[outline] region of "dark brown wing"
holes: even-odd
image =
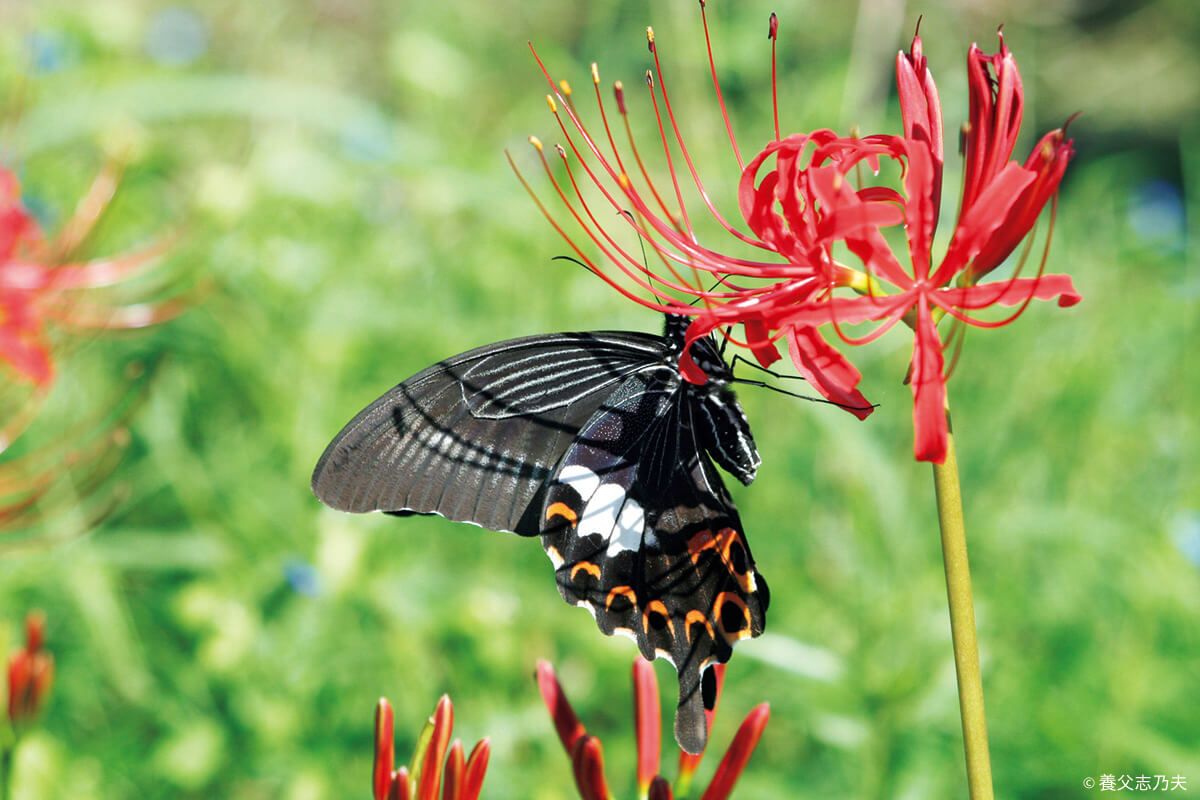
[[[545,481],[584,423],[623,379],[662,361],[666,349],[662,337],[630,332],[545,334],[491,344],[439,362],[396,386],[357,415],[334,439],[315,466],[312,491],[325,505],[351,512],[433,513],[495,529],[533,536],[539,532],[538,515]]]

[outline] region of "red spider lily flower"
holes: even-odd
[[[31,612],[26,619],[26,643],[23,649],[16,651],[10,656],[8,666],[8,716],[11,723],[15,726],[30,722],[38,715],[48,695],[53,682],[54,670],[54,660],[52,655],[43,649],[45,618],[41,612]]]
[[[111,286],[140,274],[155,263],[163,247],[159,246],[121,257],[76,263],[68,260],[96,224],[115,190],[118,180],[115,169],[102,170],[57,239],[47,240],[36,221],[21,203],[19,185],[14,174],[0,166],[0,357],[23,379],[43,388],[53,380],[54,369],[47,329],[52,325],[74,330],[142,328],[179,314],[183,306],[177,301],[144,304],[116,305],[88,296],[89,291]]]
[[[667,91],[652,31],[648,35],[654,66],[646,77],[673,192],[660,192],[650,178],[630,134],[623,90],[616,85],[616,105],[627,130],[629,158],[617,147],[600,94],[598,70],[592,68],[604,138],[591,135],[568,96],[550,80],[549,104],[567,144],[558,148],[567,180],[556,179],[537,139],[532,139],[553,187],[574,222],[603,256],[593,260],[534,194],[535,201],[583,264],[631,299],[649,307],[696,317],[688,333],[692,339],[717,331],[751,350],[764,367],[779,358],[775,343],[785,339],[795,367],[823,396],[864,418],[872,409],[857,388],[861,374],[817,329],[830,324],[845,344],[871,342],[902,320],[916,331],[910,376],[914,398],[915,456],[940,463],[946,455],[944,344],[936,325],[945,316],[974,327],[997,328],[1015,320],[1034,299],[1055,300],[1064,308],[1081,300],[1068,276],[1044,274],[1050,235],[1035,276],[1020,275],[1034,240],[1029,234],[1046,205],[1052,203],[1074,149],[1063,128],[1046,133],[1023,164],[1011,159],[1022,116],[1022,89],[1016,62],[1001,38],[999,53],[987,55],[974,46],[969,51],[970,121],[964,131],[965,181],[958,219],[948,248],[935,267],[932,251],[941,202],[944,156],[940,100],[918,36],[896,62],[904,134],[843,137],[828,129],[783,137],[779,130],[774,53],[779,19],[770,17],[775,138],[747,163],[742,160],[723,101],[701,2],[713,86],[741,174],[738,202],[748,234],[731,226],[709,200],[681,135]],[[672,155],[677,149],[706,208],[737,241],[775,256],[771,261],[734,257],[701,246],[691,225]],[[605,230],[579,188],[580,170],[662,263],[652,270]],[[901,168],[902,190],[858,181],[864,167],[876,175],[888,160]],[[904,225],[910,268],[905,268],[887,244],[884,227]],[[1001,281],[980,283],[1027,239],[1015,276]],[[974,314],[993,305],[1018,307],[1007,319],[988,320]],[[706,380],[685,349],[680,364],[683,375],[696,383]],[[851,339],[841,325],[877,322],[870,334]],[[834,254],[840,244],[861,262],[862,270],[840,262]],[[852,289],[859,297],[835,295],[837,289]],[[745,337],[737,339],[729,331],[740,324]],[[640,182],[625,168],[635,163]],[[718,282],[705,290],[701,276]]]
[[[681,751],[678,775],[674,787],[660,774],[661,726],[658,686],[652,664],[639,657],[633,664],[634,701],[634,718],[637,743],[637,797],[641,800],[666,800],[688,794],[694,773],[704,754],[691,755]],[[549,711],[559,737],[571,761],[581,800],[608,800],[612,797],[605,776],[601,743],[597,738],[588,734],[569,703],[549,662],[541,661],[537,665],[536,678],[542,698]],[[744,720],[701,800],[727,800],[746,766],[768,721],[770,707],[764,702],[753,709]],[[724,679],[725,665],[718,664],[713,667],[716,686],[713,710],[706,713],[710,729]]]
[[[1057,301],[1064,308],[1081,300],[1068,275],[1044,275],[1045,250],[1036,276],[1023,277],[1024,256],[1014,277],[991,283],[978,282],[1002,263],[1027,237],[1045,206],[1054,199],[1074,147],[1061,128],[1046,134],[1023,164],[1010,160],[1021,121],[1022,91],[1015,60],[1001,38],[999,53],[986,55],[973,45],[968,56],[971,95],[970,122],[964,133],[966,175],[958,220],[946,252],[935,266],[931,253],[941,195],[943,158],[938,94],[916,36],[909,53],[900,53],[896,68],[905,136],[835,137],[826,131],[773,143],[751,163],[743,177],[741,197],[747,215],[788,232],[827,257],[814,259],[825,272],[823,300],[775,308],[769,327],[793,336],[821,324],[833,324],[844,341],[856,345],[873,340],[901,320],[916,330],[911,375],[914,402],[915,454],[918,460],[942,462],[946,451],[944,344],[936,325],[944,315],[971,326],[993,328],[1013,322],[1034,299]],[[855,176],[865,162],[877,174],[881,158],[897,162],[902,167],[903,193],[884,186],[855,186]],[[898,224],[905,226],[910,267],[906,269],[885,242],[881,228]],[[842,242],[865,266],[865,273],[834,263],[831,251]],[[875,331],[853,340],[839,330],[842,324],[877,321]],[[985,320],[973,313],[995,305],[1019,307],[1003,320]],[[756,172],[772,156],[777,167],[756,184]],[[833,297],[831,291],[841,286],[857,290],[859,298]]]
[[[393,733],[394,729],[393,710],[386,699],[381,698],[376,706],[375,725],[375,752],[372,777],[373,800],[477,800],[480,794],[490,756],[490,742],[485,738],[477,743],[468,757],[464,757],[464,748],[460,740],[449,741],[453,725],[453,706],[448,696],[443,696],[419,737],[411,767],[395,766]]]

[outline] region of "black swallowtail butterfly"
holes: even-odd
[[[323,503],[343,511],[432,514],[526,536],[538,535],[554,566],[559,591],[568,602],[588,608],[604,634],[622,633],[633,638],[646,658],[667,657],[679,672],[680,694],[674,733],[685,751],[700,752],[707,737],[704,709],[713,702],[711,663],[728,661],[735,641],[762,633],[769,596],[767,584],[757,572],[735,507],[712,462],[749,485],[760,461],[745,415],[728,385],[733,376],[710,336],[692,343],[691,355],[711,380],[701,387],[682,380],[677,364],[690,318],[668,314],[664,336],[619,331],[538,335],[491,344],[437,363],[396,386],[355,417],[330,444],[315,467],[311,488]]]

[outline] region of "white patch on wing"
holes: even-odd
[[[605,483],[596,488],[587,500],[577,528],[577,535],[582,537],[597,534],[606,539],[610,538],[617,523],[618,515],[625,499],[624,489],[616,483]],[[593,473],[591,478],[596,479]]]
[[[617,634],[625,637],[636,643],[637,639],[636,635],[632,629],[621,627],[617,627],[613,629],[613,634]]]
[[[642,536],[645,525],[644,509],[637,502],[627,497],[623,487],[615,483],[605,483],[599,485],[586,501],[576,532],[579,537],[598,535],[608,542],[607,553],[610,557],[624,551],[638,551],[642,545]]]
[[[631,497],[626,499],[616,523],[614,534],[609,541],[607,555],[614,556],[623,550],[636,551],[641,548],[645,519],[642,507]]]
[[[571,486],[586,503],[595,493],[600,484],[599,479],[594,472],[582,465],[572,464],[562,469],[557,478],[558,482]]]

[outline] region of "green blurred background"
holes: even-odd
[[[139,334],[75,343],[47,408],[22,445],[53,448],[82,421],[111,426],[112,409],[129,402],[130,450],[95,502],[116,506],[92,532],[70,491],[46,499],[43,523],[0,539],[0,646],[15,647],[25,609],[45,608],[59,677],[41,727],[21,743],[18,798],[367,798],[374,703],[383,694],[395,703],[402,754],[442,691],[454,697],[461,736],[493,738],[487,798],[572,798],[570,770],[530,680],[535,658],[551,658],[589,728],[603,738],[614,791],[632,796],[631,642],[601,638],[587,615],[560,602],[537,543],[432,519],[353,518],[321,508],[307,490],[311,466],[340,425],[383,390],[434,360],[484,342],[541,331],[622,327],[657,331],[659,320],[553,256],[566,252],[504,164],[505,147],[535,176],[526,135],[557,140],[526,40],[582,91],[591,61],[635,88],[648,61],[642,27],[655,25],[677,110],[713,197],[731,215],[737,177],[708,83],[698,10],[692,0],[469,3],[343,0],[45,2],[0,4],[4,162],[20,174],[29,206],[54,230],[111,152],[131,157],[121,190],[89,252],[113,254],[179,229],[167,266],[201,297],[181,319]],[[950,390],[958,430],[998,797],[1089,798],[1082,780],[1106,773],[1184,775],[1200,791],[1200,498],[1197,491],[1197,193],[1200,188],[1200,17],[1192,0],[1148,2],[1048,0],[821,3],[709,2],[722,78],[745,150],[770,137],[766,15],[781,14],[780,93],[784,129],[900,130],[891,70],[918,17],[951,131],[966,115],[964,52],[973,39],[991,51],[999,22],[1022,67],[1029,105],[1019,154],[1074,111],[1078,155],[1065,182],[1049,270],[1071,272],[1086,302],[1066,311],[1044,304],[1004,331],[972,334]],[[736,795],[743,798],[951,798],[965,795],[959,722],[929,467],[912,462],[905,334],[853,352],[878,411],[866,424],[838,411],[748,389],[741,393],[765,459],[757,483],[734,491],[760,567],[774,587],[768,634],[737,649],[713,740],[719,752],[754,702],[770,701],[772,721]],[[673,674],[658,664],[667,702]]]

